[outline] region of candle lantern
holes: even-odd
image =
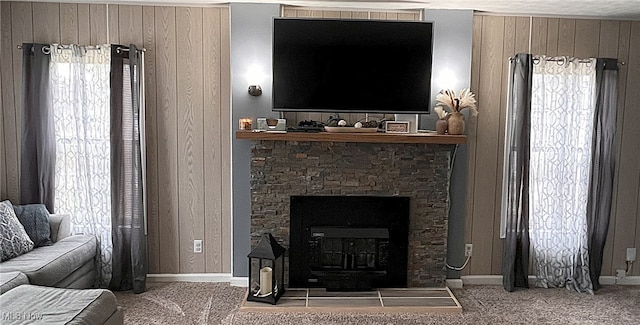
[[[270,303],[275,305],[278,300],[285,292],[284,283],[284,258],[285,248],[280,245],[271,234],[264,234],[258,245],[248,254],[249,262],[249,290],[247,298],[248,301],[254,301]]]

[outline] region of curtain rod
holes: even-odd
[[[568,58],[566,57],[545,57],[544,59],[545,61],[558,62],[565,62],[566,60],[571,61],[576,61],[580,63],[586,63],[590,61],[587,59],[581,59],[573,57]],[[543,58],[540,56],[533,56],[533,60],[540,60]],[[624,65],[627,63],[623,61],[618,61],[618,65]],[[514,57],[509,57],[508,59],[510,62],[514,60]]]
[[[122,46],[118,46],[116,49],[117,52],[124,51],[122,52],[127,52],[130,50],[129,47]],[[42,49],[43,53],[48,54],[50,53],[50,47],[45,45]],[[57,45],[57,49],[67,49],[71,48],[71,45]],[[86,50],[100,50],[100,48],[98,47],[93,46],[89,47],[85,47]],[[16,46],[19,50],[23,49],[23,47],[20,43]],[[146,51],[145,47],[141,49],[137,49],[137,51],[147,52]]]

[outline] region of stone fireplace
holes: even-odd
[[[347,142],[255,140],[252,147],[251,166],[251,234],[252,246],[256,245],[263,233],[271,233],[285,248],[290,249],[290,209],[292,196],[360,196],[405,197],[409,199],[409,217],[406,280],[407,287],[429,287],[445,285],[446,273],[447,235],[451,152],[455,146],[450,144]],[[285,260],[285,279],[289,278],[288,273],[289,263],[287,254]]]

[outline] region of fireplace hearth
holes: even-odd
[[[329,215],[333,222],[310,225],[304,240],[291,232],[295,225],[293,196],[378,197],[408,198],[408,211],[407,232],[402,235],[407,242],[403,274],[405,280],[388,286],[427,287],[441,287],[445,285],[450,171],[450,161],[453,145],[433,144],[327,142],[314,142],[267,140],[260,140],[253,143],[251,158],[251,236],[252,248],[256,245],[264,233],[271,233],[287,250],[285,257],[285,280],[288,287],[300,286],[288,273],[299,268],[293,256],[297,247],[302,247],[303,242],[315,241],[325,245],[326,254],[323,264],[313,264],[319,282],[323,274],[319,268],[333,266],[341,271],[333,273],[334,277],[325,277],[324,281],[328,283],[335,278],[348,277],[359,280],[363,272],[368,273],[370,287],[380,286],[375,279],[384,263],[399,264],[395,261],[385,262],[385,256],[392,257],[398,254],[384,252],[385,248],[384,231],[388,231],[391,243],[395,234],[394,227],[375,224],[339,224],[340,220],[344,220],[344,215]],[[338,232],[346,227],[365,228],[374,232],[357,237],[350,231],[346,236]],[[372,238],[375,242],[377,256],[370,256],[370,247],[353,251],[348,248],[370,242]],[[325,236],[311,237],[311,227],[324,229]],[[327,210],[327,204],[308,210],[304,213]],[[350,215],[350,204],[335,212]],[[299,283],[308,282],[309,277],[298,277]],[[300,254],[311,256],[307,246]],[[368,260],[366,268],[363,259]],[[367,287],[366,283],[357,285]]]
[[[407,262],[408,230],[410,199],[405,197],[353,196],[291,196],[291,219],[289,259],[290,267],[290,287],[322,287],[332,291],[368,290],[372,288],[407,287]]]

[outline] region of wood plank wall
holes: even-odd
[[[21,68],[22,52],[15,47],[22,42],[98,44],[107,43],[134,44],[145,49],[147,175],[148,189],[148,225],[149,273],[230,273],[231,265],[230,140],[230,29],[228,7],[204,7],[140,6],[94,4],[68,4],[33,2],[1,2],[1,56],[2,114],[0,150],[1,167],[0,180],[0,198],[18,202],[19,184],[19,159],[21,107]],[[193,239],[203,239],[203,254],[193,254]]]
[[[521,52],[528,52],[529,42],[529,17],[491,16],[475,15],[473,26],[472,73],[472,91],[476,93],[480,112],[469,134],[469,147],[467,209],[465,232],[465,242],[474,244],[474,255],[463,275],[478,275],[501,274],[502,241],[499,237],[500,211],[505,115],[505,83],[508,67],[507,58]],[[618,116],[617,141],[619,149],[615,183],[613,209],[604,256],[603,275],[615,275],[615,269],[625,267],[626,247],[640,248],[640,222],[639,218],[640,188],[640,144],[640,111],[637,106],[640,98],[640,22],[600,20],[546,18],[532,18],[531,53],[551,56],[566,55],[584,58],[591,57],[613,57],[625,62],[620,68],[618,82]],[[633,271],[633,275],[640,275],[640,267]]]
[[[310,8],[301,8],[285,6],[283,9],[283,17],[312,18],[330,18],[353,19],[401,20],[419,21],[422,13],[418,10],[394,11],[344,11]],[[287,121],[287,125],[294,126],[299,122],[305,120],[312,120],[316,121],[327,122],[330,116],[335,116],[335,113],[323,113],[285,112],[284,115]],[[348,113],[340,114],[340,118],[345,119],[348,123],[353,124],[359,121],[365,121],[366,114]],[[393,119],[393,114],[369,114],[370,120],[379,120],[385,118]]]

